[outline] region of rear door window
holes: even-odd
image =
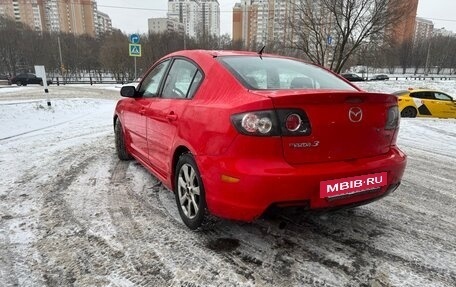
[[[202,79],[202,74],[194,64],[184,59],[178,59],[175,59],[170,69],[165,82],[162,94],[162,98],[171,98],[176,99],[183,98],[191,98],[195,92],[198,86]]]
[[[439,100],[450,101],[454,100],[451,97],[443,93],[435,92],[434,94],[436,99]]]

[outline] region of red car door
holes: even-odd
[[[122,115],[124,124],[128,137],[130,141],[130,145],[133,150],[132,153],[139,157],[144,161],[148,161],[147,149],[146,132],[146,123],[145,112],[150,103],[150,98],[133,98],[126,101],[124,107],[122,111]]]
[[[158,173],[167,178],[171,174],[172,166],[172,154],[174,150],[175,137],[180,129],[189,129],[190,127],[186,126],[184,114],[186,106],[190,103],[192,97],[202,78],[202,74],[194,64],[184,59],[179,58],[174,60],[164,83],[162,92],[160,97],[153,99],[146,113],[147,121],[147,140],[149,160]]]
[[[163,79],[169,63],[168,59],[155,66],[148,74],[141,83],[139,90],[140,97],[129,99],[125,104],[122,115],[125,128],[130,141],[130,145],[135,155],[141,158],[144,162],[149,163],[146,127],[146,114],[151,103],[158,97],[160,84]]]

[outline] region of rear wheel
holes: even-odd
[[[183,221],[190,229],[194,230],[201,226],[206,216],[206,210],[205,191],[201,177],[195,161],[192,155],[187,153],[181,155],[176,166],[174,184],[174,190],[179,213]]]
[[[407,107],[402,110],[401,115],[403,117],[411,118],[415,118],[417,115],[417,110],[415,108],[411,107]]]
[[[132,157],[128,152],[126,148],[125,141],[125,136],[119,119],[117,117],[115,125],[115,144],[118,157],[121,160],[130,160],[133,158]]]

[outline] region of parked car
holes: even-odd
[[[392,93],[398,97],[399,109],[402,117],[426,117],[449,118],[456,118],[456,102],[452,97],[445,93],[440,91],[429,89],[411,89],[407,90],[399,91]]]
[[[352,82],[365,81],[365,79],[360,76],[356,74],[346,73],[342,74],[341,75],[341,76],[348,80]]]
[[[278,206],[303,205],[310,209],[329,208],[366,204],[390,193],[399,187],[406,163],[406,156],[396,145],[399,121],[397,98],[393,95],[365,92],[341,79],[337,75],[322,68],[296,59],[250,52],[221,52],[194,50],[177,52],[166,56],[153,65],[137,86],[123,86],[120,92],[124,98],[117,103],[113,119],[117,155],[122,161],[134,158],[149,170],[169,189],[174,191],[179,212],[184,223],[191,229],[198,228],[206,216],[206,211],[222,218],[250,221],[260,216],[270,207]]]
[[[9,76],[5,75],[1,75],[0,73],[0,85],[8,85],[9,83]]]
[[[387,75],[383,74],[378,74],[380,75],[375,75],[369,80],[374,81],[382,81],[389,80],[389,77]]]
[[[29,84],[38,84],[43,85],[43,81],[41,77],[37,77],[35,74],[31,73],[23,73],[9,79],[10,84],[16,84],[19,86],[26,86]],[[52,80],[48,79],[47,82],[48,85],[52,84]]]

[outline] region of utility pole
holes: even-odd
[[[431,43],[432,43],[431,39],[429,39],[429,43],[427,51],[427,54],[425,66],[425,75],[428,75],[429,60],[430,56]]]
[[[60,41],[60,37],[61,36],[57,35],[58,45],[59,55],[60,63],[60,67],[62,75],[63,78],[63,69],[64,69],[62,57],[61,45]]]

